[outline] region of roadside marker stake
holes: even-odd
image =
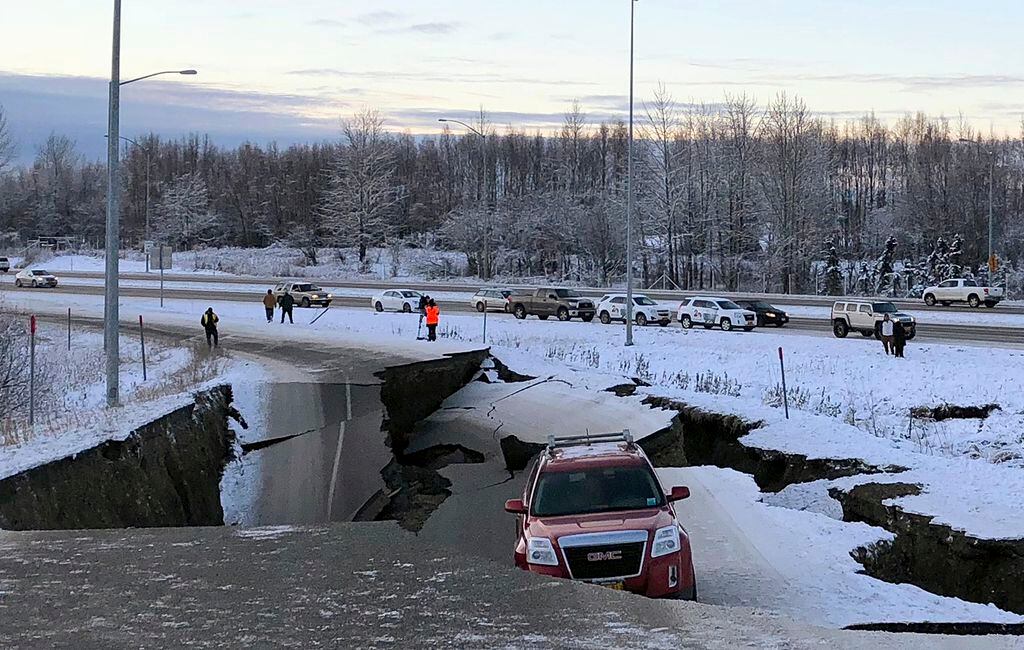
[[[35,404],[34,378],[35,374],[35,353],[36,347],[35,338],[37,326],[36,320],[36,316],[32,315],[30,319],[30,373],[29,406],[29,423],[30,427],[34,426]]]
[[[143,320],[143,317],[140,313],[139,317],[140,337],[142,360],[143,381],[147,381],[147,369],[145,348],[145,344]]]
[[[68,310],[67,325],[67,348],[69,352],[71,349],[71,309],[69,306]]]
[[[783,349],[780,345],[778,352],[780,363],[782,381],[783,397],[785,413],[785,418],[789,420],[788,397],[786,386],[784,359]]]

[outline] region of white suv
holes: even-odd
[[[905,328],[907,341],[915,337],[916,333],[916,321],[913,316],[899,311],[897,307],[891,302],[851,301],[834,302],[831,315],[833,333],[838,338],[844,338],[852,331],[856,331],[866,338],[871,337],[880,337],[881,324],[887,313],[891,320],[901,322]]]
[[[650,323],[657,323],[664,328],[671,323],[671,310],[643,294],[633,294],[634,303],[633,316],[635,323],[640,326],[645,326]],[[613,321],[625,321],[626,317],[627,298],[626,294],[607,294],[598,302],[597,311],[600,322],[604,324],[609,324]]]
[[[730,300],[722,298],[697,296],[683,301],[678,308],[677,317],[682,327],[687,330],[697,324],[703,325],[707,330],[717,325],[724,331],[729,331],[736,327],[742,327],[746,332],[754,329],[756,325],[756,312],[744,309]]]

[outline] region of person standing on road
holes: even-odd
[[[209,348],[219,347],[218,329],[217,325],[219,321],[219,317],[215,314],[213,308],[209,307],[203,315],[201,319],[201,324],[204,329],[207,343]]]
[[[893,352],[895,357],[904,358],[904,349],[906,345],[906,329],[901,321],[896,321],[893,328],[894,332],[893,345]]]
[[[419,325],[422,325],[424,319],[426,315],[426,309],[430,300],[429,296],[423,294],[420,298],[418,304],[418,310],[420,315],[419,320]]]
[[[286,315],[290,323],[294,324],[292,312],[295,302],[294,297],[286,290],[278,301],[282,309],[281,322],[283,325]]]
[[[277,304],[277,300],[274,296],[272,290],[268,289],[266,294],[263,298],[263,304],[265,308],[267,322],[270,323],[273,321],[274,311]]]
[[[428,341],[437,341],[436,330],[439,323],[439,316],[440,310],[433,299],[430,298],[425,308],[425,316],[428,333]]]
[[[892,353],[893,349],[894,323],[887,312],[886,312],[880,327],[881,338],[885,352],[888,355]]]

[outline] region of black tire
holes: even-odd
[[[568,309],[564,307],[560,307],[557,311],[557,317],[559,321],[565,322],[570,320],[570,315]]]
[[[703,326],[706,330],[710,330],[713,328],[713,324],[704,323]]]
[[[599,316],[600,323],[607,325],[611,323],[611,317],[607,311],[602,311]]]
[[[873,332],[869,332],[861,331],[860,334],[865,338],[870,338],[875,335],[874,334]]]
[[[745,332],[749,332],[754,330],[755,326],[744,326],[743,328]]]
[[[840,338],[844,338],[848,335],[849,331],[849,327],[847,323],[843,320],[836,319],[833,323],[833,333],[835,337]]]
[[[659,325],[662,327],[666,327],[670,324],[670,320],[661,320],[660,322],[659,320]]]
[[[635,321],[638,326],[643,327],[647,325],[648,321],[646,315],[642,313],[638,313],[635,318]]]
[[[997,302],[991,301],[987,301],[983,304],[988,308],[994,308],[997,304]]]
[[[968,305],[972,308],[978,308],[980,305],[980,298],[975,294],[970,294],[968,298]]]
[[[410,303],[404,303],[402,309],[403,313],[411,313],[412,311],[412,307]]]
[[[14,284],[16,288],[20,288],[23,286],[22,283],[21,279],[16,279]]]
[[[943,307],[947,307],[951,305],[951,302],[949,301],[941,301],[941,304]]]
[[[906,334],[906,340],[912,340],[916,335],[916,328],[915,328],[911,330]]]
[[[775,328],[776,327],[779,328],[783,327],[784,323],[780,321],[778,321],[774,323]]]
[[[33,279],[31,283],[31,287],[34,288],[38,288],[38,284],[37,280]]]
[[[300,304],[304,308],[309,308],[311,305],[310,299],[307,297],[303,297]]]
[[[523,320],[527,317],[527,314],[525,308],[522,304],[516,304],[513,309],[513,314],[516,319]]]
[[[325,308],[329,308],[331,304],[332,301],[330,300],[323,302],[323,307]]]
[[[680,324],[683,329],[691,329],[693,325],[692,321],[689,315],[683,315],[680,319]]]
[[[933,294],[926,294],[924,297],[924,301],[926,305],[930,306],[934,306],[936,304],[936,300]]]
[[[549,315],[538,315],[538,319],[543,321],[548,319],[549,317]]]
[[[727,332],[732,330],[733,326],[730,318],[723,318],[720,323],[720,326],[722,330]]]
[[[384,310],[382,303],[379,301],[377,301],[374,306],[376,312],[383,312]]]
[[[484,312],[486,308],[484,303],[481,301],[477,301],[475,307],[477,312],[482,313]]]
[[[698,588],[695,576],[695,572],[691,568],[691,582],[692,586],[690,590],[686,591],[681,590],[675,594],[673,598],[676,600],[681,600],[695,602],[698,600]]]
[[[586,323],[592,322],[594,318],[594,317],[593,313],[589,315],[581,316],[581,320]]]

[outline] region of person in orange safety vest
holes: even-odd
[[[428,341],[437,341],[436,332],[439,322],[439,318],[440,310],[435,301],[431,298],[426,307],[426,323],[428,331]]]

